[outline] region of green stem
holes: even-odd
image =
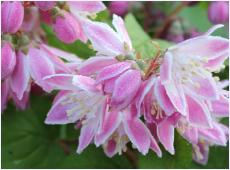
[[[59,135],[60,139],[66,139],[67,135],[66,133],[67,125],[62,125],[60,128],[60,137]]]

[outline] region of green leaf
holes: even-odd
[[[125,24],[132,42],[132,44],[136,52],[139,52],[144,59],[152,58],[156,55],[157,51],[156,45],[155,47],[152,42],[152,41],[156,43],[160,46],[161,50],[163,50],[167,49],[167,48],[172,45],[168,42],[163,40],[157,40],[159,39],[152,40],[144,31],[139,24],[135,18],[132,14],[128,14],[125,18]]]
[[[74,124],[66,125],[66,140],[60,139],[60,130],[63,129],[61,125],[48,125],[44,124],[45,117],[51,105],[52,100],[51,96],[33,96],[31,99],[31,108],[25,111],[17,111],[14,106],[9,106],[2,116],[2,148],[1,152],[2,160],[2,168],[74,168],[130,168],[130,165],[127,159],[123,156],[116,156],[113,158],[108,158],[103,152],[102,148],[96,148],[95,146],[91,145],[79,155],[76,152],[77,142],[79,131],[74,130]],[[71,142],[65,144],[65,140]],[[64,153],[68,150],[69,154]]]
[[[171,155],[163,149],[163,154],[162,158],[157,157],[156,153],[150,152],[148,155],[139,157],[139,164],[140,168],[172,168],[170,169],[179,168],[189,168],[190,163],[191,165],[192,157],[192,149],[190,144],[186,141],[179,135],[176,132],[174,144],[175,148],[175,155]]]

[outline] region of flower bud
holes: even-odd
[[[77,40],[79,36],[81,31],[79,22],[73,17],[70,13],[63,11],[61,15],[57,15],[57,16],[53,25],[54,32],[55,32],[58,38],[62,41],[66,43],[72,43],[76,40]]]
[[[21,25],[23,21],[24,13],[24,9],[21,3],[21,2],[16,1],[14,2],[4,1],[1,5],[1,26],[2,32],[9,33],[14,33],[18,31],[21,26]]]
[[[46,11],[51,9],[55,6],[56,2],[54,1],[35,1],[36,6],[38,6],[41,10]]]
[[[118,15],[123,16],[128,12],[129,3],[126,1],[115,1],[110,3],[109,8],[110,11],[113,15],[113,13]]]
[[[210,6],[209,4],[208,13],[208,17],[211,23],[212,22],[214,24],[226,23],[227,22],[229,17],[228,2],[220,1],[216,2],[211,2]]]
[[[8,42],[4,44],[1,50],[2,50],[1,55],[1,79],[3,79],[9,75],[13,70],[15,66],[16,62],[16,58],[15,53],[12,48],[10,44],[10,42],[9,44]]]

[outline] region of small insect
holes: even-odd
[[[162,62],[163,57],[164,55],[167,51],[167,48],[166,50],[162,52],[160,48],[157,44],[153,43],[153,44],[157,49],[157,53],[150,62],[149,66],[146,71],[145,74],[145,79],[147,79],[153,74],[157,74],[157,71]]]

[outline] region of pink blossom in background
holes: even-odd
[[[123,15],[127,14],[129,5],[129,2],[127,1],[114,1],[110,2],[108,9],[109,8],[111,14],[115,14],[121,16],[125,16]]]
[[[210,21],[214,24],[223,24],[227,22],[228,22],[229,18],[229,3],[226,1],[213,1],[212,3],[211,1],[208,9],[208,17]]]

